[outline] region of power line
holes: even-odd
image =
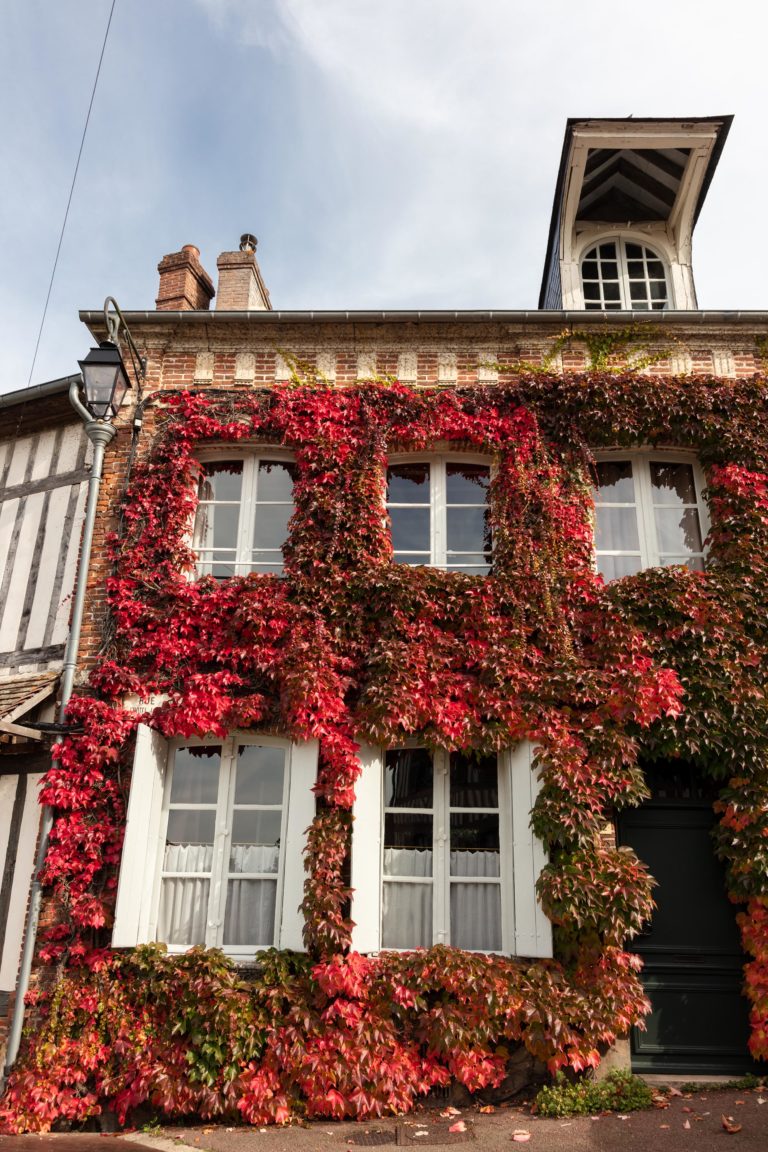
[[[31,384],[54,281],[75,186],[100,74],[112,20],[117,0],[112,0],[109,16],[97,68],[74,171],[52,270],[28,379],[28,386]]]

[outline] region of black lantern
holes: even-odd
[[[79,362],[82,374],[87,408],[95,420],[110,420],[116,418],[126,392],[130,386],[119,350],[113,341],[102,341],[98,348],[92,348],[85,359]]]

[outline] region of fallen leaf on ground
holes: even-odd
[[[467,1125],[463,1120],[459,1120],[452,1125],[448,1129],[449,1133],[462,1133],[467,1131]]]
[[[526,1142],[530,1140],[531,1136],[529,1130],[518,1130],[513,1131],[512,1140],[516,1142]]]
[[[683,1128],[685,1129],[689,1129],[691,1128],[691,1124],[689,1119],[686,1119],[683,1124]]]
[[[746,1102],[743,1100],[737,1099],[735,1102],[736,1105],[742,1105]]]
[[[659,1125],[660,1129],[669,1129],[669,1124],[661,1124]]]
[[[439,1113],[442,1118],[447,1118],[461,1115],[460,1110],[453,1107],[453,1106],[449,1106]]]
[[[687,1113],[692,1113],[693,1109],[687,1106],[683,1106],[681,1110],[682,1112]]]
[[[629,1115],[617,1115],[617,1119],[620,1120],[625,1121],[629,1119]]]
[[[742,1125],[734,1121],[734,1117],[730,1116],[722,1115],[721,1118],[723,1129],[730,1134],[738,1133],[742,1129]]]
[[[424,1130],[418,1130],[413,1133],[413,1138],[426,1137],[430,1136],[428,1132]]]
[[[657,1095],[652,1097],[652,1101],[654,1105],[658,1109],[667,1109],[669,1106],[669,1100],[664,1096]]]
[[[480,1113],[487,1114],[495,1113],[496,1109],[494,1105],[484,1105],[479,1108]]]
[[[682,1097],[683,1093],[678,1089],[674,1087],[669,1087],[667,1090],[669,1096],[674,1097]]]
[[[756,1099],[757,1105],[761,1105],[766,1103],[766,1099],[762,1097],[758,1096]]]

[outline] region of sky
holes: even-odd
[[[694,271],[701,308],[768,309],[756,233],[763,217],[768,177],[766,118],[768,7],[751,0],[669,0],[665,5],[638,5],[609,0],[117,0],[34,372],[31,363],[112,0],[0,0],[0,74],[5,82],[0,139],[0,393],[74,373],[92,341],[77,315],[114,295],[123,310],[154,308],[158,260],[192,242],[214,281],[218,253],[237,249],[241,232],[259,236],[258,260],[275,309],[447,308],[512,309],[536,307],[566,117],[736,115],[694,236]]]

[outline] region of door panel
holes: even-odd
[[[657,768],[648,778],[655,795],[645,805],[622,814],[619,827],[620,841],[632,847],[658,882],[653,894],[657,907],[648,931],[631,944],[644,961],[643,985],[653,1007],[644,1032],[634,1028],[631,1040],[633,1070],[677,1074],[734,1074],[757,1070],[748,1053],[748,1002],[741,993],[744,960],[736,920],[737,909],[727,898],[724,867],[715,857],[711,832],[715,820],[710,797],[697,788],[660,785],[665,775]]]

